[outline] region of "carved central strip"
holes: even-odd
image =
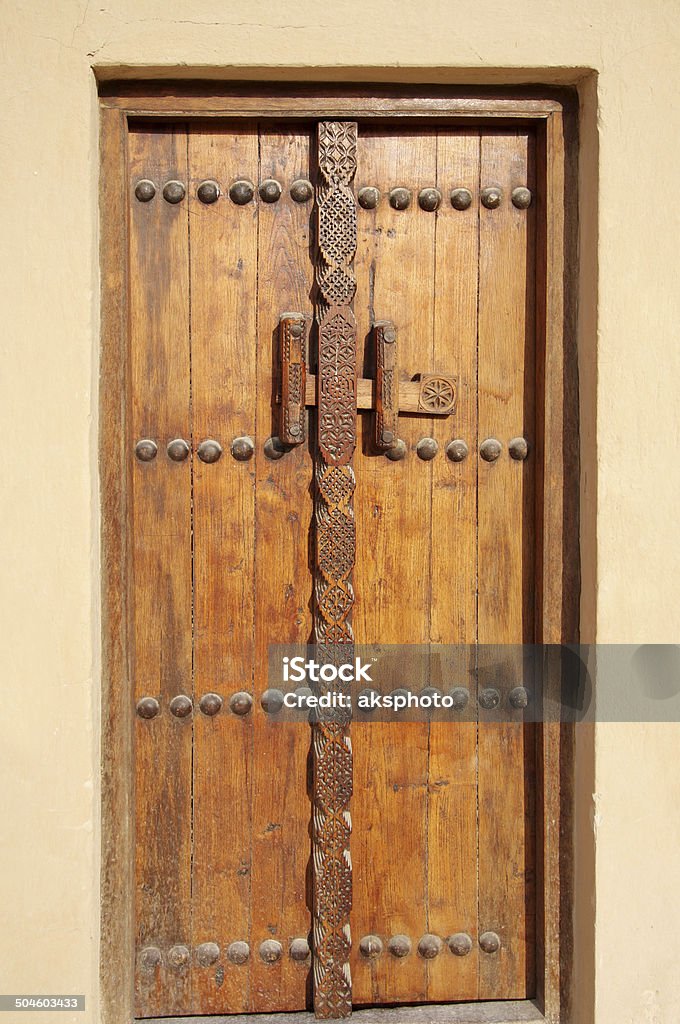
[[[352,306],[356,288],[353,264],[357,243],[356,203],[351,185],[356,169],[357,124],[353,122],[321,122],[318,127],[319,182],[316,195],[318,223],[317,300],[316,314],[319,340],[317,384],[318,450],[315,471],[315,595],[314,634],[319,662],[338,664],[352,657],[354,640],[350,617],[354,598],[351,579],[355,561],[355,523],[353,509],[355,478],[351,463],[356,443],[357,401],[356,323]],[[350,713],[341,707],[321,710],[313,732],[314,781],[313,800],[313,871],[314,1009],[318,1018],[342,1018],[351,1013],[351,980],[348,960],[351,944],[349,918],[352,902],[352,872],[349,845],[351,829],[352,755],[349,727]]]

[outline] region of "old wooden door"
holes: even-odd
[[[317,122],[134,122],[128,142],[129,232],[129,433],[132,632],[136,759],[136,1015],[147,1016],[302,1010],[313,1005],[312,739],[309,725],[275,720],[263,704],[269,644],[308,641],[313,634],[315,408],[306,410],[306,443],[281,447],[268,440],[280,433],[279,318],[287,311],[313,316],[318,298],[315,195],[306,183],[318,184]],[[379,125],[360,120],[350,187],[356,197],[355,314],[358,376],[369,381],[376,373],[372,324],[390,320],[398,331],[398,374],[404,384],[425,373],[454,378],[458,399],[451,415],[432,415],[424,407],[398,417],[399,458],[375,448],[373,410],[357,413],[353,631],[357,643],[517,643],[534,641],[536,432],[535,221],[538,207],[533,129],[493,125]],[[351,975],[353,1005],[519,999],[535,994],[536,844],[533,733],[519,723],[394,722],[353,724]],[[308,370],[317,370],[317,331],[309,329]]]

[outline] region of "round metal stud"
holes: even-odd
[[[512,689],[509,694],[509,701],[512,707],[516,709],[523,709],[527,707],[529,702],[529,695],[527,689],[523,686],[520,685]]]
[[[400,461],[407,455],[407,447],[405,443],[402,439],[398,439],[385,453],[386,458],[392,461]]]
[[[395,329],[391,327],[386,327],[383,332],[383,339],[386,343],[391,344],[396,341],[396,333]]]
[[[163,198],[169,203],[174,205],[179,203],[185,198],[186,192],[186,188],[182,182],[175,180],[171,180],[166,183],[163,189]]]
[[[261,705],[265,712],[273,715],[282,709],[284,702],[284,695],[282,691],[277,689],[268,689],[261,695]]]
[[[274,179],[266,179],[259,185],[259,194],[261,199],[267,203],[273,203],[279,200],[282,193],[282,188],[279,182]]]
[[[230,961],[235,964],[242,965],[248,961],[250,954],[250,949],[248,943],[241,941],[235,941],[230,944],[227,949],[227,956]]]
[[[231,696],[229,703],[230,711],[238,716],[244,716],[250,712],[253,703],[251,695],[245,691],[238,691]]]
[[[490,463],[496,461],[500,456],[502,449],[501,443],[496,438],[489,438],[484,440],[480,446],[480,455],[483,460]]]
[[[371,959],[376,959],[383,953],[383,941],[376,935],[369,934],[361,938],[359,944],[360,953],[364,958]]]
[[[470,190],[466,188],[456,188],[451,191],[450,200],[453,207],[457,210],[461,211],[466,210],[471,206],[472,200],[472,194]]]
[[[219,946],[213,942],[207,942],[199,945],[196,949],[196,956],[198,964],[202,967],[208,967],[213,965],[219,958],[220,953]]]
[[[514,437],[509,443],[508,448],[511,458],[517,461],[523,461],[527,458],[529,449],[526,439],[522,437]]]
[[[376,706],[371,704],[373,695],[378,693],[378,691],[370,687],[360,690],[357,696],[358,700],[358,710],[365,714],[370,713],[376,709]]]
[[[364,209],[369,210],[373,210],[378,206],[380,199],[380,192],[378,188],[371,186],[367,186],[360,189],[357,197],[359,205]]]
[[[452,706],[455,711],[462,711],[467,707],[469,700],[469,691],[463,687],[454,687],[449,694],[452,700]]]
[[[433,934],[425,934],[420,940],[418,944],[418,952],[420,956],[426,959],[433,959],[437,957],[441,951],[443,945],[441,939],[437,936]]]
[[[419,192],[418,199],[420,208],[427,212],[433,212],[437,210],[441,203],[442,196],[440,191],[435,188],[424,188]]]
[[[150,180],[146,179],[142,179],[136,183],[134,193],[138,201],[143,202],[148,202],[153,199],[156,193],[156,185]]]
[[[439,447],[438,443],[434,438],[428,437],[420,439],[416,447],[416,453],[421,460],[426,461],[432,460],[437,454]]]
[[[233,438],[231,446],[231,455],[238,461],[246,461],[253,457],[254,451],[254,443],[251,437],[245,436]]]
[[[304,962],[310,957],[310,947],[306,938],[296,938],[291,941],[289,949],[290,957],[296,962]]]
[[[432,686],[427,686],[421,691],[420,696],[423,697],[429,697],[433,698],[442,696],[442,691],[436,687]]]
[[[521,186],[514,189],[511,194],[511,199],[514,206],[519,209],[525,210],[531,205],[532,199],[532,193],[528,188]]]
[[[190,451],[188,443],[183,438],[176,438],[169,443],[167,447],[167,454],[170,459],[176,462],[184,461],[187,457]]]
[[[478,698],[479,706],[485,710],[492,710],[499,706],[500,700],[500,694],[498,690],[491,687],[482,689],[479,693]]]
[[[198,457],[202,462],[210,464],[218,461],[222,454],[222,447],[215,439],[206,439],[199,444],[197,451]]]
[[[263,941],[259,947],[259,955],[263,962],[268,963],[274,963],[280,960],[283,952],[281,943],[275,940],[269,939]]]
[[[220,195],[220,189],[217,182],[213,180],[204,180],[198,187],[197,192],[197,196],[200,201],[207,205],[215,203],[218,199]]]
[[[411,191],[404,187],[396,187],[391,190],[389,194],[389,201],[391,206],[396,210],[405,210],[410,206],[411,200]]]
[[[481,201],[483,206],[488,209],[495,209],[500,206],[502,199],[502,190],[498,187],[494,186],[490,186],[483,189],[481,193]]]
[[[139,961],[141,969],[147,972],[151,972],[162,963],[162,957],[160,949],[152,946],[143,948],[139,954]]]
[[[219,713],[223,705],[223,699],[218,693],[210,692],[205,694],[200,698],[199,705],[200,710],[205,716],[212,717]]]
[[[410,954],[412,946],[410,938],[404,934],[396,934],[388,939],[388,951],[394,956],[398,958],[404,958]]]
[[[136,707],[136,712],[139,717],[145,719],[152,719],[157,716],[160,710],[160,705],[157,699],[152,697],[144,697],[137,702]]]
[[[263,448],[265,456],[268,460],[275,461],[281,459],[289,449],[285,446],[278,436],[270,436],[265,442]]]
[[[156,444],[153,440],[144,438],[138,441],[135,446],[135,454],[138,460],[142,462],[150,462],[156,457],[158,449]]]
[[[501,945],[499,936],[494,931],[488,931],[481,934],[479,938],[479,944],[481,949],[486,953],[490,954],[495,953],[499,950]]]
[[[190,962],[190,951],[185,945],[176,945],[171,947],[167,956],[169,965],[174,968],[179,969],[187,966]]]
[[[309,201],[313,196],[314,192],[313,187],[310,181],[306,179],[297,179],[291,184],[290,193],[293,200],[298,203],[304,203]]]
[[[170,702],[169,707],[172,714],[178,718],[185,718],[191,714],[193,705],[191,699],[185,695],[176,695]]]
[[[467,457],[469,453],[468,446],[464,440],[460,439],[454,439],[446,446],[446,456],[452,461],[458,463],[464,461]]]
[[[236,181],[230,186],[229,193],[229,197],[234,204],[241,206],[248,204],[253,199],[255,192],[255,186],[250,180],[241,179]]]
[[[468,955],[471,951],[473,947],[472,938],[466,933],[457,933],[448,937],[446,941],[451,952],[455,955],[460,957]]]

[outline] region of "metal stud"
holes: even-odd
[[[371,703],[374,694],[378,694],[378,691],[370,687],[360,690],[357,696],[358,700],[358,708],[362,713],[367,714],[375,710],[376,706]]]
[[[169,965],[174,968],[179,969],[187,966],[190,962],[190,952],[187,946],[181,945],[176,945],[171,947],[167,956]]]
[[[468,955],[471,952],[473,945],[471,937],[466,933],[457,933],[447,937],[446,942],[451,952],[455,955],[460,957]]]
[[[480,455],[483,460],[490,463],[496,461],[500,456],[502,449],[501,443],[496,438],[489,438],[484,440],[480,446]]]
[[[418,199],[420,208],[428,212],[433,212],[437,210],[441,203],[442,196],[440,191],[435,188],[424,188],[419,192]]]
[[[167,454],[170,459],[176,462],[184,461],[188,456],[190,449],[188,444],[183,438],[176,438],[169,443],[167,447]]]
[[[267,203],[273,203],[279,200],[282,193],[282,188],[279,182],[274,179],[266,179],[259,185],[259,194],[261,199]]]
[[[144,971],[151,972],[162,963],[162,956],[159,948],[151,946],[142,949],[139,954],[139,960],[140,966]]]
[[[185,695],[176,695],[170,702],[169,707],[172,714],[178,718],[185,718],[190,715],[193,707],[191,699]]]
[[[230,961],[235,964],[242,965],[248,961],[250,954],[250,948],[247,942],[241,941],[235,941],[230,944],[227,949],[227,956]]]
[[[385,457],[391,461],[400,461],[407,455],[407,447],[405,443],[402,439],[398,439],[390,448],[385,451]]]
[[[263,710],[270,714],[274,714],[282,709],[284,701],[284,695],[282,691],[277,689],[267,689],[262,695],[260,700]]]
[[[152,697],[144,697],[137,702],[136,707],[136,712],[139,717],[145,719],[152,719],[157,716],[160,710],[160,705],[157,699]]]
[[[265,456],[268,460],[275,461],[281,459],[289,449],[280,439],[278,436],[270,436],[265,442],[263,448]]]
[[[219,958],[220,953],[219,946],[213,942],[206,942],[199,945],[196,949],[196,956],[199,966],[206,967],[212,966]]]
[[[221,696],[213,692],[205,693],[200,699],[199,704],[200,711],[208,717],[212,717],[218,714],[223,705],[223,700]]]
[[[134,192],[138,201],[145,203],[153,199],[156,193],[156,185],[150,180],[146,179],[142,179],[136,183]]]
[[[229,192],[229,197],[234,204],[241,206],[245,205],[253,199],[255,192],[255,186],[251,181],[244,179],[236,180],[230,187]]]
[[[498,935],[492,931],[488,931],[481,934],[479,938],[479,944],[481,949],[486,953],[492,954],[497,952],[500,948],[501,943]]]
[[[163,189],[163,198],[169,203],[174,205],[179,203],[185,198],[186,192],[186,188],[182,182],[175,180],[171,180],[166,183]]]
[[[483,189],[481,193],[481,202],[484,207],[490,209],[494,209],[500,206],[502,199],[502,190],[498,187],[494,186],[490,186]]]
[[[469,691],[463,687],[455,687],[450,691],[449,695],[452,701],[452,706],[455,711],[463,711],[468,704],[469,700]]]
[[[251,437],[245,436],[241,436],[233,439],[231,446],[231,455],[238,461],[246,461],[253,457],[254,451],[254,443]]]
[[[378,206],[380,199],[380,192],[378,188],[371,186],[367,186],[360,189],[357,196],[359,205],[364,209],[369,210],[373,210]]]
[[[491,687],[482,689],[479,693],[478,698],[479,706],[485,710],[492,710],[499,706],[500,700],[500,694],[498,690]]]
[[[250,712],[253,703],[251,695],[245,691],[238,691],[231,696],[229,703],[230,711],[238,716],[244,716]]]
[[[309,201],[313,196],[314,192],[312,184],[308,179],[297,179],[291,184],[290,193],[293,200],[298,203],[304,203]]]
[[[291,941],[289,949],[290,957],[296,962],[304,962],[310,957],[310,947],[306,938],[296,938]]]
[[[218,461],[222,453],[222,447],[215,439],[206,439],[199,444],[197,451],[198,457],[202,462],[210,464]]]
[[[218,199],[220,195],[220,189],[217,182],[213,180],[204,180],[198,187],[197,192],[197,196],[200,201],[207,205],[215,203]]]
[[[410,206],[411,200],[411,191],[404,187],[396,187],[391,190],[389,194],[389,201],[391,206],[396,210],[405,210]]]
[[[472,200],[472,194],[470,190],[466,188],[456,188],[451,191],[450,200],[453,207],[457,210],[461,211],[466,210],[471,206]]]
[[[432,460],[436,455],[439,448],[438,443],[434,438],[426,437],[419,440],[416,447],[416,453],[421,460],[426,461]]]
[[[156,443],[150,439],[146,438],[138,441],[135,446],[135,454],[138,460],[142,462],[150,462],[156,457],[158,449]]]
[[[442,940],[437,936],[433,934],[425,934],[420,940],[418,944],[418,954],[425,959],[435,959],[441,951],[442,947]]]
[[[410,954],[412,946],[410,938],[404,934],[396,934],[388,939],[388,949],[391,954],[397,958],[404,958]]]
[[[527,441],[524,437],[514,437],[509,443],[508,448],[511,458],[517,461],[523,461],[527,458],[529,449]]]
[[[283,951],[281,943],[275,940],[269,939],[263,941],[259,947],[259,955],[263,962],[268,963],[274,963],[280,960]]]
[[[516,188],[512,191],[511,198],[513,204],[516,208],[524,210],[530,206],[532,201],[532,193],[528,188],[521,186]]]
[[[452,461],[458,463],[464,461],[467,457],[469,453],[468,446],[464,440],[460,439],[454,439],[446,446],[446,456]]]
[[[529,702],[529,695],[527,689],[523,686],[520,685],[512,689],[509,694],[509,701],[512,707],[516,709],[523,709],[527,707]]]
[[[368,959],[376,959],[383,953],[383,941],[376,935],[369,934],[361,938],[359,944],[359,948],[362,956]]]

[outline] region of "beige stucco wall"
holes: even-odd
[[[2,217],[2,495],[2,763],[0,851],[0,992],[86,992],[87,1014],[42,1014],[40,1021],[98,1021],[98,615],[97,342],[97,108],[93,66],[110,76],[118,69],[234,75],[439,81],[581,81],[586,113],[582,175],[583,304],[581,318],[584,466],[584,636],[611,642],[672,642],[680,637],[680,558],[675,516],[679,500],[680,289],[677,282],[680,209],[676,195],[680,148],[680,10],[676,0],[492,0],[484,5],[472,0],[361,0],[216,3],[212,0],[2,0],[0,82]],[[577,999],[579,1024],[588,1024],[593,995],[596,1024],[675,1024],[680,1018],[680,977],[676,941],[680,920],[680,786],[677,767],[680,726],[609,726],[579,734],[577,835]],[[588,942],[595,913],[595,948]]]

